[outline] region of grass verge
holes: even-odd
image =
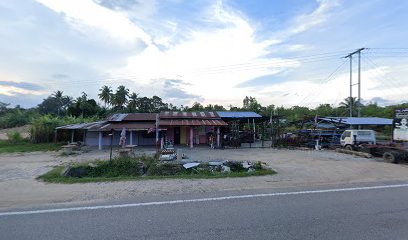
[[[62,145],[62,143],[42,143],[34,144],[28,141],[23,141],[16,143],[12,143],[6,140],[0,140],[0,153],[5,153],[24,152],[45,151],[56,151],[60,149]]]
[[[46,182],[53,183],[67,183],[65,184],[79,183],[118,181],[144,180],[157,179],[208,179],[223,178],[238,177],[261,176],[275,174],[276,172],[270,169],[259,167],[257,167],[255,171],[249,172],[243,170],[234,172],[209,171],[208,164],[202,164],[202,167],[194,170],[192,169],[183,169],[180,164],[167,163],[163,164],[159,163],[148,157],[143,157],[136,159],[116,159],[112,161],[98,161],[93,163],[94,167],[91,167],[86,164],[78,164],[72,167],[85,173],[80,177],[64,176],[61,174],[64,170],[65,166],[59,166],[40,176],[36,179]]]

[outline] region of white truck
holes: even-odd
[[[343,147],[349,150],[353,150],[365,152],[372,154],[373,156],[382,157],[387,162],[393,163],[408,162],[408,108],[398,108],[394,110],[393,131],[392,142],[385,144],[377,144],[375,140],[375,132],[371,130],[347,130],[342,134],[340,142]]]
[[[355,146],[357,146],[361,144],[376,144],[376,140],[375,131],[371,130],[362,130],[352,129],[350,130],[345,130],[341,136],[340,141],[341,146],[348,150],[354,150]]]

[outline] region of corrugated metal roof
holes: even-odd
[[[338,117],[328,117],[326,118],[318,118],[323,120],[335,122],[340,124],[355,125],[392,125],[393,120],[392,119],[373,117],[346,117],[342,118]]]
[[[172,120],[161,120],[160,122],[160,126],[227,126],[227,122],[226,124],[224,121],[215,119],[199,120],[192,119],[178,120],[179,119],[175,120],[171,119]]]
[[[218,119],[220,118],[218,114],[215,112],[178,112],[172,111],[174,112],[165,111],[160,113],[160,119],[173,119],[177,118],[182,119],[188,118],[207,119]]]
[[[124,128],[127,130],[147,130],[150,128],[155,128],[155,123],[149,123],[146,122],[142,123],[111,123],[107,124],[100,129],[103,131],[109,131],[112,129],[117,130],[121,130]]]
[[[124,119],[123,117],[123,121],[155,121],[156,119],[156,114],[158,113],[129,113]]]
[[[107,123],[107,121],[97,121],[99,122],[84,123],[74,124],[63,126],[58,127],[55,129],[64,129],[68,130],[81,129],[85,129],[93,131],[93,130],[97,130],[101,127]]]
[[[217,114],[222,118],[261,118],[262,116],[254,112],[241,112],[223,111],[217,111]]]
[[[112,115],[108,117],[107,116],[107,121],[114,122],[119,122],[123,120],[128,114],[114,114]]]

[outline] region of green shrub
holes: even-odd
[[[230,161],[224,164],[229,167],[231,168],[229,169],[233,172],[239,172],[246,171],[246,170],[243,166],[241,162],[234,161]]]
[[[147,175],[152,176],[166,176],[177,175],[185,172],[184,167],[183,169],[182,165],[175,163],[158,163],[150,165],[150,166],[147,171]]]
[[[8,141],[11,143],[20,143],[24,141],[24,140],[20,133],[16,131],[12,131],[7,133]]]
[[[30,138],[31,142],[36,143],[52,142],[55,137],[55,128],[61,126],[78,123],[82,123],[96,121],[96,118],[81,118],[83,117],[77,118],[68,116],[61,118],[56,117],[51,115],[46,115],[33,119],[31,123],[30,134]],[[64,141],[69,139],[68,134],[64,137],[63,135],[62,139],[57,139],[60,141]]]
[[[139,158],[117,158],[110,161],[101,161],[96,163],[96,167],[86,166],[87,177],[109,177],[130,176],[140,176],[144,174],[145,170],[145,166],[143,162],[141,162]]]

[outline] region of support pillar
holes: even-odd
[[[133,145],[133,131],[130,131],[130,145]]]
[[[220,145],[220,127],[217,127],[217,146],[219,149]]]
[[[100,150],[102,150],[102,131],[99,131],[99,135],[98,148]]]
[[[193,148],[193,134],[194,130],[193,132],[193,127],[190,127],[190,148]]]
[[[254,142],[255,144],[256,136],[256,132],[255,121],[253,117],[253,125],[254,135],[253,133]]]
[[[72,130],[71,133],[71,143],[74,142],[74,131],[76,130]]]

